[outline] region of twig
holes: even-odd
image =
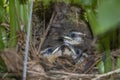
[[[35,75],[43,76],[47,78],[49,78],[53,80],[56,80],[57,78],[49,76],[48,76],[44,73],[42,73],[34,71],[28,70],[28,73],[37,74]]]
[[[97,74],[82,74],[72,73],[61,71],[48,71],[51,73],[60,74],[64,75],[68,75],[78,77],[97,77],[99,75]]]
[[[16,72],[12,73],[9,72],[5,73],[1,73],[0,71],[0,78],[4,78],[3,79],[6,77],[10,77],[15,76],[16,77],[20,76],[20,73]]]
[[[100,75],[95,78],[91,79],[93,80],[97,80],[103,77],[105,77],[115,73],[119,73],[120,72],[120,68],[116,70],[113,70],[113,71],[103,74]]]
[[[95,63],[90,66],[87,70],[87,71],[84,72],[85,74],[89,72],[93,67],[101,61],[101,58],[97,59]]]
[[[31,24],[32,18],[32,14],[33,4],[33,0],[31,0],[30,9],[30,13],[28,21],[28,23],[27,36],[25,50],[24,63],[23,76],[23,80],[26,80],[27,72],[27,67],[28,53],[29,48],[30,34]]]
[[[35,75],[46,76],[44,77],[48,76],[44,73],[42,73],[34,71],[28,70],[28,73],[37,74]]]
[[[53,12],[53,13],[48,26],[44,34],[43,39],[42,39],[38,49],[38,53],[37,54],[41,51],[41,48],[45,40],[47,35],[50,28],[55,15],[55,12]]]

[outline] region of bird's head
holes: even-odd
[[[45,57],[48,57],[55,54],[58,54],[59,57],[62,53],[61,48],[61,46],[56,46],[58,47],[49,47],[45,49],[42,51],[41,50],[41,54]]]
[[[49,47],[45,49],[42,51],[41,52],[41,53],[43,56],[45,58],[49,61],[47,62],[54,63],[58,57],[62,56],[62,53],[61,46],[56,46],[58,47]]]
[[[65,43],[66,46],[70,49],[71,53],[68,55],[71,55],[73,59],[74,61],[75,59],[75,63],[77,61],[81,62],[84,61],[85,58],[89,56],[87,54],[82,51],[84,50],[82,50],[77,47],[70,45],[72,44]]]
[[[64,40],[64,43],[68,43],[72,45],[77,45],[83,43],[84,39],[83,41],[83,37],[86,35],[83,33],[75,31],[71,31],[69,34],[65,35],[62,36]]]

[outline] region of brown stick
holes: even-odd
[[[102,74],[98,76],[97,77],[92,79],[93,80],[100,80],[100,78],[108,76],[113,74],[118,73],[120,72],[120,68],[115,70],[114,70],[107,73]]]
[[[53,12],[53,13],[48,26],[44,34],[43,39],[42,39],[38,49],[38,53],[37,54],[41,51],[41,48],[45,40],[49,30],[53,21],[55,14],[55,12]]]
[[[98,74],[82,74],[72,73],[61,71],[51,71],[53,70],[49,71],[49,73],[51,73],[52,75],[52,73],[56,74],[67,75],[78,77],[96,77],[100,75]]]

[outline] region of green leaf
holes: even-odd
[[[100,34],[105,32],[111,29],[111,28],[115,28],[114,25],[118,24],[120,21],[120,9],[119,11],[120,7],[120,0],[104,0],[103,2],[102,0],[98,7],[98,12],[97,16],[98,18],[98,22],[100,26],[100,28],[99,26],[96,30],[97,34]]]
[[[0,0],[0,6],[2,6],[3,8],[4,2],[3,4],[3,0]]]
[[[48,6],[49,5],[51,0],[43,0],[43,4],[44,6]]]
[[[65,3],[68,4],[72,1],[70,0],[64,0]]]
[[[7,72],[7,68],[4,62],[4,61],[0,55],[0,72]]]
[[[105,72],[108,72],[112,70],[112,62],[111,55],[111,51],[109,50],[108,49],[105,53],[106,58],[105,59],[104,63],[105,67]]]
[[[4,7],[3,0],[0,0],[0,22],[2,22],[6,19],[4,19],[5,15],[5,11],[3,5]]]
[[[0,6],[0,22],[4,22],[5,18],[5,12],[4,8]]]
[[[3,29],[0,25],[0,51],[4,49],[5,45],[4,44],[2,35]]]
[[[98,69],[100,73],[104,73],[105,72],[105,68],[104,63],[103,61],[100,61],[97,66],[98,66]]]
[[[96,29],[100,26],[99,25],[97,21],[96,16],[92,9],[86,9],[87,15],[88,20],[91,26],[92,31],[95,36],[97,32],[96,33]]]
[[[97,0],[79,0],[82,5],[86,8],[88,8],[96,6],[97,2]]]
[[[28,0],[17,0],[21,3],[19,4],[26,4]]]
[[[79,4],[78,5],[81,3],[80,0],[73,0],[74,5],[75,4]]]
[[[9,0],[9,8],[10,22],[10,34],[9,47],[15,47],[17,42],[16,39],[16,32],[18,28],[17,16],[16,11],[17,13],[17,7],[14,5],[16,4],[15,1],[17,0]]]
[[[91,6],[92,5],[92,1],[94,0],[81,0],[81,3],[85,5],[86,6]]]
[[[117,68],[120,68],[120,57],[117,58],[117,64],[116,62]]]

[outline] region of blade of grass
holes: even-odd
[[[97,32],[96,31],[97,28],[100,27],[97,21],[97,19],[93,10],[91,9],[87,9],[86,11],[89,23],[90,23],[92,31],[94,35],[95,36]]]
[[[120,28],[118,28],[118,48],[120,48]],[[117,57],[116,65],[118,69],[119,67],[120,69],[120,57]],[[119,24],[118,26],[120,26]]]
[[[98,66],[98,69],[100,73],[104,73],[105,72],[105,68],[104,63],[103,61],[100,61],[97,66]]]
[[[104,63],[105,67],[105,72],[108,72],[112,70],[112,65],[111,54],[110,55],[111,51],[109,49],[104,53],[106,54],[106,58]]]
[[[103,35],[107,35],[101,38],[103,39],[100,40],[102,44],[103,48],[104,46],[104,51],[105,57],[103,57],[104,66],[105,68],[105,72],[111,71],[112,69],[112,63],[111,56],[110,43],[110,36],[106,34]]]
[[[9,0],[9,7],[10,21],[10,36],[9,47],[15,47],[16,45],[16,30],[18,29],[18,25],[17,20],[16,13],[15,9],[16,11],[15,7],[15,3],[16,5],[15,0]],[[13,40],[13,38],[14,38],[14,39]]]
[[[23,5],[23,23],[25,26],[29,26],[27,25],[28,23],[28,16],[29,18],[28,14],[29,10],[28,9],[28,4],[24,4],[26,5]],[[27,27],[23,28],[26,30],[24,31],[27,31]]]
[[[16,6],[15,10],[16,9],[17,18],[19,25],[19,29],[23,31],[27,31],[26,30],[25,26],[27,26],[28,18],[28,11],[29,13],[28,8],[28,4],[27,3],[29,2],[27,2],[23,4],[18,1],[17,0],[15,6]]]
[[[3,7],[4,5],[3,0],[0,0],[0,22],[1,23],[3,22],[4,22],[5,18],[5,11]],[[3,40],[3,29],[4,29],[2,25],[1,27],[1,24],[0,24],[0,46],[0,50],[3,50],[5,46]]]
[[[4,61],[0,55],[0,72],[7,72],[7,68],[4,62]]]
[[[1,26],[0,27],[0,51],[4,49],[5,46],[3,40],[2,32],[3,30]]]

